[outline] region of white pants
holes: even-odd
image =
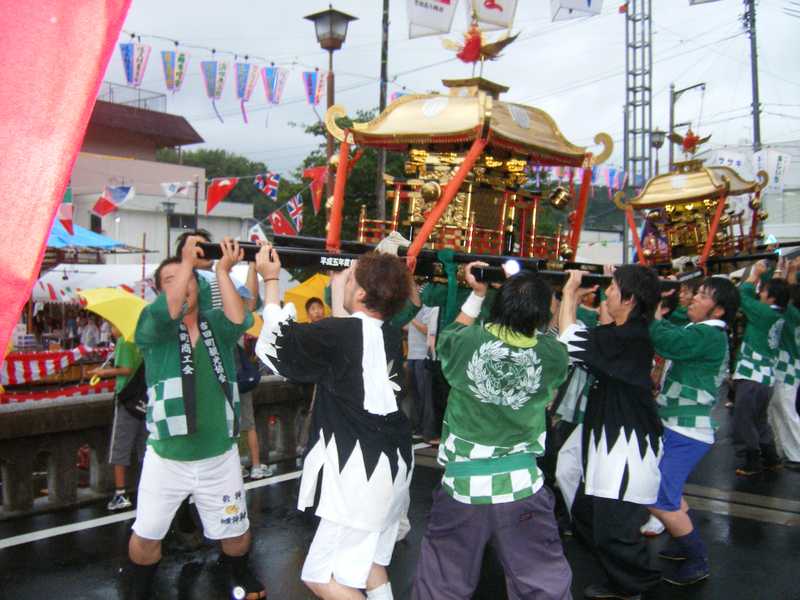
[[[151,540],[163,540],[178,508],[187,496],[192,495],[203,525],[204,534],[207,538],[217,540],[237,537],[246,533],[249,528],[244,489],[237,446],[233,446],[230,450],[219,456],[196,461],[178,461],[162,458],[151,447],[147,447],[138,493],[136,519],[133,525],[134,532],[140,537]]]
[[[582,425],[578,425],[569,436],[558,452],[555,477],[566,504],[570,512],[580,483],[583,478],[582,449]]]
[[[787,460],[800,463],[800,417],[797,412],[795,404],[797,389],[797,385],[792,386],[776,382],[768,409],[768,417],[774,433],[776,445],[779,453]]]
[[[357,589],[365,589],[373,563],[384,566],[390,563],[398,531],[399,521],[378,532],[354,529],[322,518],[310,547],[301,575],[302,581],[327,584],[332,578],[341,585]]]

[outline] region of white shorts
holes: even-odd
[[[134,532],[143,539],[162,540],[166,534],[178,508],[187,496],[192,495],[203,525],[204,534],[207,538],[216,540],[237,537],[244,534],[249,528],[245,496],[237,447],[233,445],[230,450],[220,456],[196,461],[178,461],[162,458],[149,446],[146,452],[138,492],[136,519],[133,525]]]
[[[384,566],[389,565],[398,533],[399,520],[378,533],[351,528],[322,518],[312,542],[300,576],[303,581],[318,583],[329,583],[332,578],[341,585],[357,589],[365,589],[369,573],[373,563]]]

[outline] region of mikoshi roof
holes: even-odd
[[[759,181],[747,181],[731,168],[723,166],[702,167],[699,162],[695,165],[691,165],[689,170],[679,169],[678,171],[655,176],[646,183],[640,194],[623,205],[619,200],[617,204],[621,209],[630,206],[635,209],[655,208],[671,204],[683,204],[705,200],[719,198],[721,194],[728,196],[734,196],[756,192],[766,186],[768,179],[767,174],[761,170],[758,174]]]
[[[393,102],[374,120],[365,123],[353,122],[348,141],[364,146],[372,146],[403,150],[409,145],[420,144],[434,145],[472,142],[479,137],[488,135],[488,146],[507,150],[526,157],[534,163],[545,165],[583,166],[588,149],[573,144],[566,139],[553,119],[545,111],[525,105],[497,100],[483,91],[471,96],[431,94],[405,95]],[[344,140],[344,131],[336,124],[335,119],[347,116],[343,106],[335,105],[326,113],[326,127],[331,134],[340,141]],[[604,146],[603,151],[592,160],[592,165],[604,162],[613,151],[613,142],[608,134],[600,133],[595,138],[595,142]]]

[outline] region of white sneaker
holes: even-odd
[[[123,494],[115,494],[111,500],[107,505],[107,510],[112,511],[121,510],[129,508],[132,506],[132,502]]]
[[[655,516],[651,515],[649,519],[640,529],[641,534],[647,537],[654,537],[659,535],[665,531],[665,527],[661,521]]]
[[[250,478],[253,480],[262,479],[270,476],[274,473],[275,469],[275,465],[268,466],[264,464],[260,464],[252,467],[250,471]]]

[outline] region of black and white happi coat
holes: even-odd
[[[333,522],[368,531],[381,531],[398,520],[407,498],[413,469],[413,457],[410,422],[398,408],[395,396],[402,360],[402,346],[396,338],[400,331],[360,312],[346,318],[328,318],[313,324],[295,323],[295,306],[289,303],[282,309],[274,304],[267,304],[263,312],[264,324],[256,346],[257,356],[275,372],[296,382],[318,384],[307,454],[305,458],[297,507],[302,510],[314,504],[315,493],[320,475],[322,480],[316,515]]]
[[[633,319],[620,326],[612,324],[589,329],[580,324],[573,324],[558,338],[567,345],[571,362],[588,371],[595,379],[590,388],[583,424],[578,426],[559,455],[559,460],[580,459],[580,464],[572,472],[582,475],[587,495],[647,505],[656,503],[660,481],[659,463],[662,452],[662,425],[658,415],[650,376],[654,355],[647,324],[643,319]],[[578,482],[564,486],[574,495]],[[559,465],[562,472],[570,471],[569,465]]]

